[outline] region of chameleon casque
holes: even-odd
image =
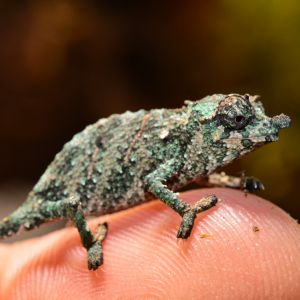
[[[103,262],[102,242],[106,236],[107,224],[99,224],[94,235],[85,221],[85,216],[110,214],[158,198],[179,214],[183,218],[176,238],[186,239],[190,236],[196,214],[213,206],[219,201],[216,195],[208,195],[192,205],[181,200],[175,191],[194,180],[212,185],[227,186],[252,190],[263,187],[258,180],[251,178],[239,178],[228,176],[226,181],[220,174],[212,174],[218,169],[266,144],[277,140],[279,129],[290,127],[291,119],[283,114],[271,118],[267,117],[258,96],[232,94],[228,95],[215,94],[196,101],[187,101],[181,109],[166,109],[140,110],[133,113],[128,111],[122,114],[115,114],[100,120],[74,136],[55,157],[54,161],[50,164],[25,201],[17,210],[0,222],[0,239],[32,229],[43,223],[59,218],[68,218],[73,221],[78,229],[83,245],[88,250],[88,268],[96,270]]]

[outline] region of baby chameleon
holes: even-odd
[[[100,120],[72,138],[58,154],[29,194],[25,202],[14,212],[0,222],[0,239],[32,229],[48,221],[59,218],[68,218],[73,221],[78,229],[82,243],[88,252],[88,268],[96,270],[103,262],[102,242],[106,236],[107,223],[98,225],[95,234],[91,233],[84,216],[108,214],[129,208],[156,198],[162,201],[182,217],[182,221],[178,231],[177,238],[187,239],[190,235],[197,214],[215,205],[219,199],[214,195],[208,195],[192,205],[182,201],[174,191],[193,181],[198,181],[213,185],[229,186],[235,188],[258,189],[262,186],[259,181],[252,178],[241,179],[228,176],[223,180],[224,176],[216,174],[210,175],[218,169],[266,144],[278,140],[278,129],[290,127],[291,119],[283,114],[271,118],[267,117],[258,96],[240,95],[234,94],[226,95],[216,94],[194,102],[187,100],[181,109],[154,109],[149,111],[141,110],[134,113],[128,111],[120,115],[116,114]]]

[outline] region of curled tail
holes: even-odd
[[[30,230],[37,227],[42,223],[45,222],[45,216],[41,215],[40,204],[34,199],[32,191],[28,196],[27,200],[15,211],[11,214],[0,221],[0,240],[10,237],[17,234],[21,234],[22,232]]]

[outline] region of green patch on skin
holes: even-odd
[[[248,138],[250,133],[249,131],[245,130],[243,131],[241,131],[241,133],[243,137],[244,138]]]
[[[247,148],[251,148],[252,147],[254,143],[249,139],[243,139],[241,142],[244,147]]]
[[[229,132],[224,132],[220,135],[220,139],[224,139],[229,138],[230,134]]]

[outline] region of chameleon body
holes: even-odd
[[[95,235],[90,232],[84,217],[92,215],[103,215],[125,209],[158,198],[182,216],[182,220],[177,237],[185,239],[190,236],[196,214],[215,205],[219,199],[214,195],[208,195],[193,205],[183,202],[174,191],[193,181],[205,181],[209,183],[211,177],[213,185],[225,185],[240,188],[240,182],[232,178],[226,182],[217,174],[210,175],[223,166],[267,143],[278,140],[278,129],[289,127],[291,122],[289,117],[282,115],[271,118],[267,117],[258,96],[240,95],[234,94],[226,95],[216,94],[197,101],[185,101],[186,106],[179,109],[166,109],[140,110],[134,113],[128,111],[120,115],[116,114],[100,120],[74,136],[55,157],[54,161],[50,164],[21,207],[0,222],[0,239],[8,237],[36,227],[43,223],[62,217],[71,219],[78,228],[83,245],[88,250],[88,268],[96,270],[103,262],[102,242],[106,235],[107,224],[98,225]],[[263,185],[252,179],[248,182],[255,190]]]

